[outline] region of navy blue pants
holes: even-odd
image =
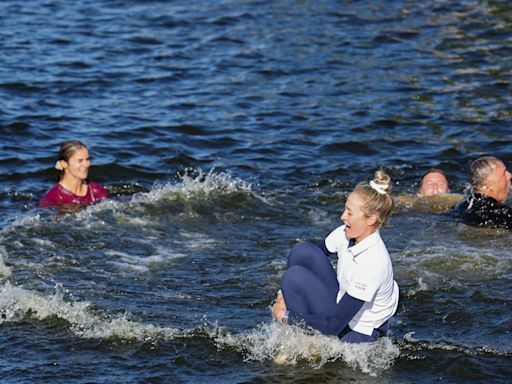
[[[319,247],[311,243],[301,243],[293,246],[288,259],[288,268],[282,279],[281,288],[287,309],[291,312],[320,315],[328,315],[334,313],[336,305],[336,300],[339,289],[336,273],[328,258]],[[345,342],[351,343],[372,342],[387,331],[387,323],[375,330],[370,336],[351,330],[347,325],[339,335],[340,339]]]

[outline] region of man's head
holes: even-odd
[[[509,195],[510,187],[510,182],[512,175],[506,168],[503,162],[497,158],[492,156],[483,156],[473,161],[470,167],[470,182],[475,192],[489,196],[501,202],[505,201]]]
[[[448,193],[450,192],[447,179],[443,171],[439,169],[433,168],[426,173],[424,175],[421,180],[420,190],[419,192],[421,196],[431,196],[443,193]]]

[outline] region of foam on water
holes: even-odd
[[[161,254],[148,256],[147,257],[135,255],[131,255],[127,253],[119,251],[109,250],[105,253],[108,258],[110,263],[119,267],[120,270],[127,272],[133,272],[144,273],[149,271],[153,267],[155,267],[165,262],[165,258]]]
[[[11,268],[5,265],[5,261],[8,257],[7,252],[4,246],[0,246],[0,277],[6,278],[7,277],[11,276],[12,272]]]
[[[36,226],[40,223],[42,217],[38,214],[35,215],[31,216],[26,216],[18,217],[14,220],[8,225],[1,229],[0,232],[1,233],[9,232],[16,229],[17,228],[24,227],[22,228]]]
[[[81,221],[86,223],[95,222],[98,224],[105,224],[104,222],[98,219],[98,214],[105,211],[111,211],[116,212],[126,207],[126,203],[112,199],[105,199],[93,204],[89,205],[84,209],[79,210],[76,212],[64,216],[63,220],[71,220],[79,222]]]
[[[56,317],[66,321],[70,324],[70,330],[78,337],[84,338],[134,340],[141,341],[171,340],[188,334],[190,332],[166,327],[159,327],[149,324],[144,324],[132,321],[123,316],[111,318],[97,314],[91,308],[91,304],[87,302],[69,302],[65,299],[62,286],[57,286],[54,293],[47,295],[13,285],[9,281],[5,281],[0,288],[0,323],[16,321],[29,317],[39,320],[43,320],[52,317]]]
[[[50,248],[54,247],[54,243],[51,241],[47,239],[36,238],[32,238],[31,240],[36,246],[41,247]]]
[[[256,329],[237,335],[231,333],[220,327],[214,327],[210,329],[210,337],[214,339],[219,348],[229,346],[243,353],[246,361],[257,361],[274,360],[280,356],[285,356],[281,363],[292,365],[299,363],[305,363],[315,368],[320,368],[328,362],[340,360],[355,369],[359,369],[364,373],[375,376],[390,367],[400,354],[399,348],[386,336],[373,343],[357,344],[341,343],[337,337],[326,336],[316,332],[312,333],[294,326],[283,325],[273,322],[259,325]]]
[[[469,346],[461,344],[445,342],[434,342],[415,339],[413,336],[415,332],[410,332],[404,335],[404,340],[401,346],[404,350],[414,351],[431,350],[453,351],[462,353],[469,356],[484,355],[492,355],[497,356],[512,357],[512,350],[501,350],[487,346]]]
[[[182,176],[181,182],[174,184],[169,183],[162,185],[155,185],[150,192],[145,193],[141,193],[134,195],[131,201],[134,203],[149,202],[153,202],[161,200],[194,199],[207,199],[211,197],[236,193],[245,193],[266,203],[265,199],[252,191],[252,186],[244,180],[234,177],[229,173],[224,172],[216,173],[212,168],[206,175],[202,169],[197,169],[193,171],[193,176],[186,175]]]
[[[117,223],[120,225],[129,225],[139,227],[145,227],[149,226],[152,222],[152,218],[145,216],[133,216],[133,212],[128,212],[118,211],[116,217],[117,215]]]
[[[203,324],[191,329],[182,329],[156,326],[129,320],[126,314],[118,316],[107,315],[93,309],[88,301],[74,301],[58,283],[53,292],[46,294],[16,286],[4,278],[0,287],[0,324],[7,322],[14,322],[26,319],[44,320],[53,317],[69,322],[69,328],[78,338],[93,339],[150,342],[171,341],[176,339],[206,336],[220,349],[231,348],[241,353],[245,361],[258,361],[273,360],[281,353],[285,353],[287,357],[284,364],[306,363],[315,368],[320,368],[328,362],[341,361],[353,368],[374,376],[389,368],[400,354],[399,348],[388,338],[382,338],[374,343],[356,345],[341,343],[337,338],[309,332],[293,326],[284,326],[273,322],[260,325],[253,330],[241,333],[233,332],[216,324]]]
[[[185,247],[189,249],[209,249],[214,247],[218,242],[218,241],[203,234],[192,232],[180,230],[179,233],[180,236],[186,240],[182,241],[179,240],[175,242]]]
[[[403,263],[406,267],[411,263],[415,264],[417,268],[411,269],[407,268],[410,275],[414,275],[422,278],[422,284],[433,285],[440,279],[445,279],[449,277],[459,280],[485,280],[494,279],[510,269],[512,265],[508,249],[495,247],[486,249],[458,242],[454,242],[446,245],[435,245],[424,243],[411,245],[402,253],[397,253],[393,254],[395,267],[400,268]]]
[[[419,277],[418,276],[416,285],[405,293],[406,295],[411,297],[415,295],[419,292],[422,292],[427,291],[430,289],[428,284],[427,284],[424,282],[422,277]]]
[[[269,204],[264,198],[253,192],[250,184],[241,179],[233,177],[230,173],[224,172],[217,173],[212,170],[205,174],[201,169],[195,169],[192,176],[187,175],[183,176],[180,182],[174,184],[170,183],[162,185],[157,184],[148,192],[140,192],[133,195],[129,201],[121,201],[114,198],[103,200],[99,203],[90,205],[71,213],[60,213],[52,211],[38,209],[26,216],[18,217],[9,224],[0,230],[0,234],[14,232],[21,228],[25,230],[43,225],[51,225],[67,224],[75,226],[80,224],[85,230],[92,229],[101,229],[113,224],[107,221],[110,217],[103,217],[108,213],[113,216],[117,225],[131,225],[147,227],[154,221],[154,217],[145,214],[144,208],[141,210],[140,204],[156,203],[167,200],[208,200],[212,198],[232,195],[238,193],[249,196]],[[45,242],[44,238],[38,241]]]
[[[156,254],[148,258],[149,263],[153,263],[157,260],[161,260],[166,261],[172,260],[179,259],[183,258],[187,256],[185,253],[177,252],[167,247],[160,246],[156,245],[155,248]]]

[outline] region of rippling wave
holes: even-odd
[[[307,334],[298,328],[276,325],[263,325],[251,331],[237,335],[228,330],[215,325],[205,324],[194,329],[186,329],[182,330],[140,323],[127,319],[126,314],[120,317],[105,316],[92,308],[89,302],[68,302],[64,297],[62,286],[58,286],[53,294],[46,296],[14,286],[7,282],[0,290],[0,308],[1,316],[0,323],[34,319],[40,321],[52,318],[63,320],[69,324],[70,329],[76,337],[106,340],[137,341],[157,345],[178,339],[197,338],[205,337],[219,348],[231,348],[243,354],[245,361],[263,361],[276,358],[280,355],[286,354],[285,364],[295,364],[299,361],[306,361],[317,369],[329,362],[342,358],[347,364],[375,376],[381,371],[387,369],[399,355],[399,350],[387,338],[371,345],[353,345],[341,344],[337,338]]]
[[[434,382],[508,382],[510,375],[510,300],[507,294],[512,286],[509,231],[469,228],[453,220],[446,209],[400,205],[382,235],[393,259],[395,275],[401,289],[400,306],[389,336],[373,346],[345,346],[330,338],[272,324],[269,307],[276,293],[290,247],[302,240],[321,241],[337,224],[346,198],[357,182],[368,180],[380,166],[391,174],[395,198],[415,196],[421,174],[435,166],[447,172],[452,192],[463,194],[468,188],[468,166],[475,157],[492,153],[511,165],[511,7],[509,2],[456,0],[427,2],[337,1],[109,1],[94,0],[86,2],[5,0],[0,3],[0,262],[0,348],[4,361],[0,380],[44,383],[67,382],[198,382]],[[71,214],[38,208],[40,199],[55,182],[54,163],[61,141],[78,138],[88,144],[93,163],[89,177],[107,187],[113,198]],[[284,350],[286,358],[281,366],[275,362]]]

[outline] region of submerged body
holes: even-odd
[[[464,195],[459,193],[440,193],[440,194],[429,196],[407,195],[401,195],[396,198],[396,205],[402,209],[409,209],[413,211],[420,212],[442,213],[451,211],[456,205],[464,199]]]
[[[105,188],[98,184],[88,180],[88,174],[91,164],[88,148],[82,142],[75,140],[70,140],[61,144],[57,162],[56,161],[55,168],[59,173],[58,183],[47,192],[39,204],[43,207],[57,206],[64,207],[74,207],[89,204],[101,199],[109,197],[109,193]]]
[[[512,208],[506,205],[505,202],[509,195],[512,175],[507,169],[504,163],[496,157],[490,156],[484,156],[473,161],[470,167],[470,174],[471,194],[455,208],[454,213],[459,215],[463,222],[469,225],[480,227],[495,228],[503,228],[512,229]]]
[[[512,208],[504,204],[489,196],[477,193],[474,193],[467,199],[458,204],[454,209],[454,213],[460,217],[464,223],[473,226],[491,228],[501,228],[512,229]]]
[[[104,187],[97,183],[91,181],[87,183],[87,193],[83,196],[79,196],[68,190],[58,183],[46,193],[40,203],[41,207],[45,207],[65,205],[87,205],[102,199],[109,197],[109,192]]]

